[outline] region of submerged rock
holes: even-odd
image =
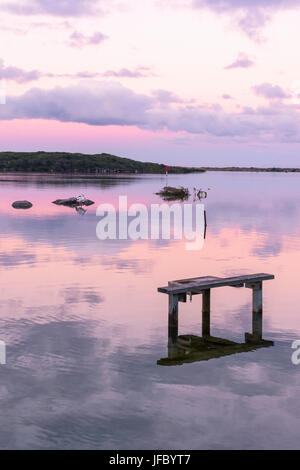
[[[82,202],[79,202],[77,197],[71,197],[73,198],[62,199],[58,199],[54,201],[53,200],[53,204],[66,206],[70,207],[87,206],[94,204],[94,202],[90,200],[87,199]]]
[[[185,200],[189,198],[190,194],[188,188],[180,187],[178,188],[169,186],[165,186],[162,190],[156,193],[156,195],[158,195],[167,201],[181,200]]]
[[[32,207],[34,205],[30,202],[25,200],[23,201],[16,201],[12,203],[12,207],[16,209],[28,209]]]

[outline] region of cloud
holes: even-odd
[[[136,93],[118,83],[112,82],[97,82],[87,80],[79,84],[66,87],[59,87],[49,90],[33,88],[22,95],[7,97],[6,106],[0,106],[0,120],[23,119],[49,119],[65,122],[76,122],[99,126],[113,125],[126,126],[137,126],[142,129],[155,130],[167,129],[173,132],[183,131],[191,134],[195,134],[210,138],[229,138],[236,141],[291,142],[300,142],[300,105],[286,105],[277,101],[264,107],[255,108],[245,108],[238,112],[226,112],[219,106],[197,106],[183,102],[177,104],[176,108],[167,104],[162,107],[154,97]]]
[[[259,85],[252,87],[253,91],[258,95],[262,96],[268,99],[275,99],[280,98],[278,99],[284,98],[288,98],[291,96],[285,92],[282,88],[277,85],[273,85],[265,82]]]
[[[233,99],[231,95],[225,93],[225,94],[222,95],[222,98],[226,100]]]
[[[162,89],[158,89],[153,91],[152,90],[152,95],[156,98],[158,102],[162,104],[177,103],[184,102],[180,98],[172,92]]]
[[[98,0],[58,0],[60,1],[52,0],[21,0],[17,2],[4,2],[1,9],[17,15],[38,15],[42,14],[66,17],[70,16],[71,17],[93,15],[100,12]]]
[[[72,47],[80,48],[85,46],[92,45],[97,45],[101,43],[107,39],[109,37],[104,34],[100,32],[96,32],[89,36],[87,36],[83,34],[76,31],[74,31],[70,37],[69,40],[68,44]]]
[[[65,122],[80,122],[93,125],[139,125],[143,124],[146,112],[151,107],[152,99],[144,95],[136,93],[128,89],[117,83],[109,82],[90,82],[88,81],[67,87],[57,87],[51,90],[45,90],[38,88],[33,88],[20,96],[7,98],[7,105],[0,107],[0,117],[9,119],[18,118],[32,118],[53,119]]]
[[[10,66],[5,66],[4,61],[0,58],[0,79],[10,80],[20,84],[24,84],[29,82],[38,80],[44,77],[53,78],[88,78],[88,79],[101,77],[101,73],[95,72],[81,71],[74,74],[63,73],[59,74],[49,72],[45,73],[38,70],[34,70],[28,71],[22,69],[18,67]]]
[[[140,78],[152,76],[156,75],[151,71],[151,68],[143,66],[139,66],[134,69],[122,68],[118,70],[108,70],[102,74],[105,77],[109,77],[128,78]]]
[[[34,80],[38,80],[41,76],[40,72],[36,70],[26,71],[20,68],[11,66],[6,66],[5,67],[4,62],[1,58],[0,61],[0,79],[5,79],[14,81],[21,84],[29,82]]]
[[[172,7],[205,8],[210,10],[217,14],[222,14],[229,15],[235,26],[252,39],[259,41],[261,40],[261,30],[271,18],[274,13],[281,10],[295,9],[299,7],[299,0],[160,0],[163,5],[167,4]]]
[[[254,62],[250,59],[248,57],[245,53],[239,53],[239,54],[236,60],[232,63],[224,68],[227,70],[238,68],[248,68],[253,66],[254,64]]]
[[[0,58],[0,80],[2,79],[11,80],[16,82],[22,84],[32,81],[38,80],[45,77],[50,78],[91,79],[95,79],[103,77],[138,78],[151,76],[155,76],[150,67],[139,66],[135,69],[131,70],[126,68],[121,69],[118,71],[94,72],[85,70],[74,73],[60,73],[44,72],[36,70],[27,71],[17,67],[4,65],[4,61]],[[92,41],[96,41],[95,34],[88,39],[92,39]],[[99,36],[97,40],[100,40]]]

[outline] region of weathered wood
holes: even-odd
[[[207,289],[203,291],[202,296],[202,337],[206,337],[210,336],[210,289]]]
[[[161,359],[158,364],[170,365],[175,364],[181,364],[185,362],[192,362],[196,360],[204,360],[245,351],[253,350],[259,347],[263,347],[273,345],[272,341],[266,341],[262,339],[263,314],[262,291],[262,282],[265,280],[274,279],[274,275],[262,273],[257,274],[245,275],[226,278],[220,278],[212,276],[208,276],[170,281],[167,287],[158,288],[159,292],[167,293],[169,300],[168,333],[168,358]],[[210,306],[211,288],[225,286],[240,287],[244,286],[252,289],[252,333],[245,333],[245,343],[237,344],[232,343],[229,348],[224,349],[224,340],[228,344],[228,340],[218,339],[222,344],[216,348],[213,344],[217,341],[210,336]],[[185,302],[187,296],[191,296],[197,294],[202,294],[202,337],[196,340],[194,335],[178,337],[178,302],[181,301]]]
[[[183,293],[178,295],[178,302],[181,302],[186,303],[186,299],[187,295],[186,293]],[[168,286],[177,285],[177,281],[169,281],[168,284]]]
[[[263,314],[262,291],[262,282],[257,283],[247,284],[246,287],[250,287],[252,290],[252,334],[246,333],[245,338],[246,342],[252,342],[257,343],[262,340]]]
[[[168,326],[168,343],[169,347],[175,346],[177,342],[178,332],[178,296],[176,295],[169,295],[169,305]]]
[[[238,276],[225,278],[221,278],[210,276],[199,277],[174,281],[170,285],[158,288],[158,292],[169,294],[179,294],[189,292],[196,295],[197,294],[202,293],[202,290],[218,287],[229,286],[238,286],[242,284],[248,284],[255,283],[266,280],[274,279],[274,275],[263,273],[258,273],[260,274],[244,275]]]
[[[207,223],[206,210],[204,210],[204,239],[206,239]]]

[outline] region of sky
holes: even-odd
[[[298,0],[22,0],[0,0],[1,27],[0,36],[0,150],[23,151],[45,150],[90,153],[106,152],[134,159],[190,166],[263,166],[300,167],[300,75],[297,45],[300,41],[300,5]]]

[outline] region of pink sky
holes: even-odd
[[[0,58],[0,94],[6,89],[6,104],[0,105],[0,150],[58,150],[92,153],[108,152],[137,159],[189,165],[224,165],[299,166],[300,119],[300,83],[296,47],[300,40],[299,23],[300,12],[297,1],[266,0],[145,0],[138,2],[131,0],[67,0],[63,3],[57,0],[5,0],[0,6],[3,27],[0,32],[2,48]]]

